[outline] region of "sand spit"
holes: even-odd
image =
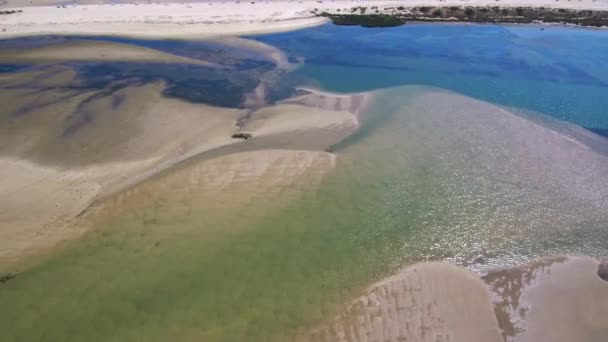
[[[608,334],[608,283],[598,276],[599,260],[587,257],[557,257],[536,261],[520,267],[492,271],[483,277],[490,287],[496,312],[507,342],[596,342],[605,341]]]
[[[344,94],[334,94],[310,89],[305,91],[300,89],[294,97],[281,101],[274,105],[261,108],[253,111],[239,120],[240,133],[251,134],[254,138],[252,142],[260,147],[269,148],[279,145],[283,148],[325,150],[340,142],[353,133],[359,128],[359,113],[365,109],[373,96],[372,93]]]
[[[424,263],[409,267],[399,273],[372,286],[364,295],[357,299],[339,316],[329,326],[318,331],[311,337],[310,341],[375,341],[379,342],[400,341],[432,342],[439,341],[470,342],[500,342],[502,339],[485,284],[472,272],[445,263]]]
[[[104,61],[174,63],[181,63],[198,65],[210,67],[223,67],[217,64],[198,59],[179,56],[153,49],[127,44],[99,41],[86,41],[67,42],[32,48],[4,49],[0,50],[0,61],[4,63],[47,63],[71,61]]]

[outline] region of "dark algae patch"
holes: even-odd
[[[240,139],[247,140],[253,137],[251,133],[247,133],[239,132],[241,133],[236,133],[231,136],[234,139]]]
[[[9,273],[7,274],[0,275],[0,284],[3,284],[15,278],[17,274]]]

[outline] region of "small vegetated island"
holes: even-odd
[[[539,23],[548,23],[569,24],[592,27],[601,27],[608,26],[608,11],[564,9],[559,9],[540,7],[536,8],[528,7],[465,7],[461,6],[439,7],[387,7],[381,8],[374,6],[372,7],[358,7],[351,9],[349,13],[331,12],[323,12],[317,15],[327,17],[337,25],[357,25],[365,27],[387,27],[404,25],[407,21],[416,22],[464,22],[487,23],[512,23],[521,24],[538,22]]]

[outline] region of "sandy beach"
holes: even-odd
[[[322,24],[328,22],[323,18],[316,17],[315,13],[327,12],[331,13],[348,12],[354,7],[373,6],[378,8],[379,13],[390,12],[390,8],[398,6],[412,7],[417,6],[493,6],[516,7],[516,6],[599,10],[608,9],[608,0],[553,1],[547,0],[467,0],[389,1],[385,0],[371,1],[335,0],[331,1],[293,0],[288,1],[277,0],[273,1],[212,1],[179,3],[175,2],[107,3],[82,1],[67,5],[55,6],[56,1],[31,1],[23,5],[22,1],[5,1],[0,8],[21,8],[24,12],[0,16],[0,38],[4,38],[34,35],[115,35],[145,38],[204,38],[233,35],[258,34],[293,30]]]

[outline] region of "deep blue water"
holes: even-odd
[[[416,24],[390,28],[367,28],[329,25],[292,32],[252,37],[286,51],[291,58],[305,58],[305,64],[292,75],[333,91],[349,92],[412,84],[428,85],[451,90],[497,104],[539,112],[589,128],[599,130],[608,129],[608,31],[561,27],[481,25],[475,24]]]

